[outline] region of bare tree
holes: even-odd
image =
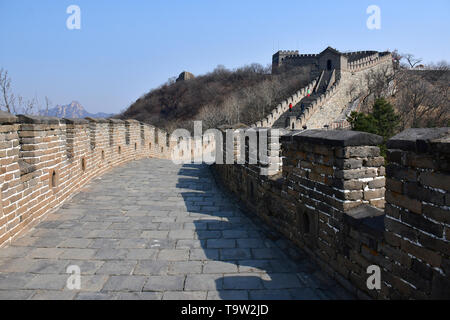
[[[0,69],[0,88],[2,96],[0,104],[0,110],[3,109],[10,113],[15,113],[15,101],[16,99],[14,95],[11,91],[11,80],[8,74],[8,71],[3,69]]]
[[[395,103],[400,114],[403,129],[409,127],[418,127],[446,125],[450,118],[450,104],[449,97],[448,78],[433,78],[433,72],[427,75],[423,70],[419,72],[410,70],[405,70],[398,75],[397,82],[399,87]]]
[[[39,104],[37,97],[30,100],[26,100],[20,95],[16,95],[12,92],[11,79],[8,74],[8,72],[2,68],[0,71],[0,93],[2,96],[0,99],[0,110],[4,110],[10,113],[17,114],[21,113],[24,114],[34,114]]]
[[[50,99],[49,100],[48,96],[45,96],[45,115],[48,116],[49,114],[49,108],[52,103]]]
[[[396,73],[390,66],[386,65],[379,68],[375,70],[373,69],[368,72],[365,76],[363,82],[366,89],[362,94],[362,107],[364,111],[369,111],[371,105],[376,99],[392,95],[395,90],[394,86]]]
[[[200,111],[197,118],[203,122],[203,128],[205,129],[214,128],[226,122],[225,112],[216,106],[212,105],[205,105]]]
[[[37,98],[34,98],[30,100],[24,100],[20,105],[19,103],[20,112],[27,115],[35,114],[37,109],[38,109],[38,102]]]
[[[409,54],[409,53],[407,54],[403,54],[403,57],[406,61],[409,67],[409,68],[413,69],[414,68],[420,63],[422,62],[422,59],[420,58],[416,58],[413,54]]]

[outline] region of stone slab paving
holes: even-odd
[[[78,194],[55,211],[49,214],[46,219],[10,245],[0,249],[0,299],[244,299],[353,299],[351,295],[324,274],[305,256],[295,261],[286,256],[278,243],[270,239],[257,221],[241,212],[233,200],[217,186],[207,165],[174,165],[171,161],[146,158],[114,169],[92,182]],[[79,266],[81,273],[81,289],[72,291],[66,286],[69,278],[68,266]]]

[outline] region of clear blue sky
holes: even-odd
[[[266,65],[271,62],[271,55],[279,49],[296,49],[304,53],[317,53],[329,45],[340,50],[391,50],[398,48],[400,52],[412,53],[428,62],[450,59],[450,0],[417,1],[413,0],[370,0],[313,1],[215,0],[202,1],[198,0],[132,0],[124,1],[102,0],[0,0],[0,66],[8,70],[13,81],[14,91],[28,98],[49,96],[54,104],[65,104],[77,99],[90,112],[119,112],[143,94],[184,70],[190,71],[196,75],[210,71],[220,64],[233,68],[254,62]],[[67,8],[71,3],[81,7],[81,30],[66,29]],[[368,30],[366,8],[373,3],[381,8],[381,30]]]

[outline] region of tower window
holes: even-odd
[[[331,70],[332,68],[332,61],[331,60],[327,60],[327,70]]]

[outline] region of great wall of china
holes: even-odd
[[[330,71],[326,90],[312,97],[304,111],[294,115],[288,111],[289,104],[298,105],[307,95],[308,89],[315,92],[325,73],[316,74],[310,84],[282,102],[265,118],[252,125],[258,137],[268,134],[267,147],[268,164],[257,157],[255,164],[250,164],[249,140],[233,139],[232,147],[224,147],[224,156],[236,160],[245,149],[244,164],[216,164],[211,167],[220,182],[238,197],[249,210],[304,251],[326,272],[348,290],[360,298],[387,299],[450,298],[450,128],[408,129],[389,140],[387,166],[378,148],[381,138],[374,135],[346,130],[317,130],[327,125],[331,129],[335,120],[341,118],[352,99],[347,92],[351,85],[360,85],[366,72],[389,65],[391,57],[370,52],[346,54],[355,58],[338,70]],[[0,185],[0,246],[5,246],[44,219],[46,215],[79,191],[82,187],[111,168],[138,159],[148,157],[170,159],[179,141],[170,139],[167,132],[134,120],[92,119],[61,119],[8,114],[0,112]],[[367,284],[367,268],[370,264],[381,267],[382,286],[380,290],[369,290]],[[296,59],[316,59],[318,55],[304,55],[297,57],[295,52],[282,52]],[[222,129],[225,144],[225,129],[231,130],[236,137],[243,129],[230,127]],[[309,130],[300,130],[305,125]]]

